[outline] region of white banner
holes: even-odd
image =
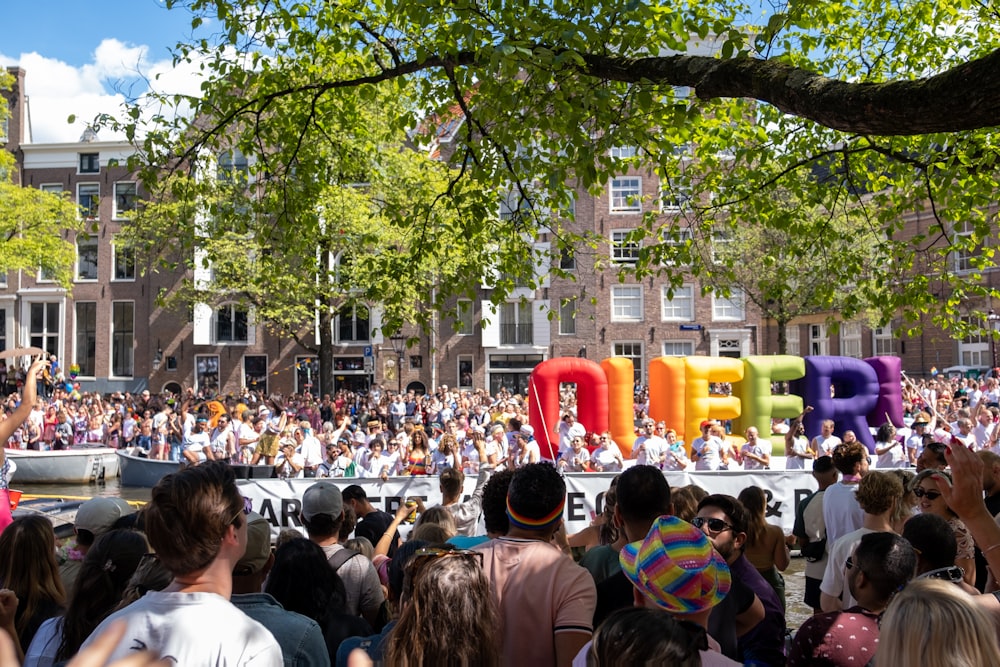
[[[817,489],[817,483],[808,471],[763,470],[759,471],[669,472],[664,474],[672,488],[695,483],[709,492],[737,496],[741,490],[749,486],[760,486],[768,496],[767,519],[790,535],[793,526],[795,507],[802,498]],[[242,493],[253,501],[253,508],[270,522],[275,533],[285,528],[302,528],[298,517],[302,494],[316,479],[291,480],[248,480],[239,483]],[[355,483],[363,487],[370,502],[377,508],[393,514],[408,496],[419,496],[427,507],[440,504],[442,497],[436,477],[394,477],[384,482],[378,479],[360,478],[340,478],[328,480],[343,488]],[[567,498],[564,516],[568,532],[572,534],[584,529],[603,508],[603,496],[609,485],[614,473],[577,473],[565,475]],[[465,494],[472,494],[477,479],[470,477],[465,480]]]

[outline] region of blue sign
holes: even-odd
[[[373,357],[373,350],[372,346],[365,346],[364,349],[364,357]]]
[[[702,329],[702,325],[698,324],[681,324],[678,328],[682,331],[699,331]]]

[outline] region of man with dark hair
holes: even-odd
[[[749,527],[749,516],[746,509],[735,497],[719,494],[705,496],[699,503],[697,516],[691,522],[702,530],[729,565],[735,585],[729,595],[741,595],[745,601],[748,591],[757,597],[763,608],[764,614],[762,619],[753,604],[743,612],[721,605],[716,607],[709,619],[708,633],[716,638],[725,649],[722,637],[735,631],[737,637],[737,658],[740,662],[780,666],[784,664],[785,615],[784,606],[774,589],[745,557],[743,551]],[[752,624],[754,618],[759,620]]]
[[[934,514],[917,514],[907,521],[903,528],[902,535],[913,547],[918,555],[916,566],[916,578],[935,578],[958,584],[968,593],[975,595],[979,592],[963,582],[963,570],[955,565],[958,549],[954,531],[946,520]]]
[[[823,507],[824,520],[828,544],[832,544],[842,536],[861,527],[864,514],[855,497],[859,482],[869,469],[870,459],[869,452],[862,443],[857,441],[849,443],[842,443],[835,448],[832,457],[834,466],[842,475],[841,480],[827,488],[824,496]]]
[[[336,485],[327,481],[319,481],[307,488],[302,496],[300,518],[310,540],[322,548],[332,567],[342,579],[346,589],[348,611],[353,614],[359,614],[375,626],[384,597],[378,575],[371,561],[339,544],[339,534],[345,518],[345,511],[342,493]]]
[[[330,657],[322,630],[313,619],[285,609],[271,595],[262,592],[264,582],[274,562],[270,541],[271,526],[261,515],[251,512],[247,517],[247,548],[245,554],[237,563],[233,571],[233,588],[232,603],[250,617],[268,628],[281,647],[285,667],[330,666]]]
[[[165,591],[150,591],[138,601],[105,619],[84,643],[84,648],[116,621],[124,621],[126,628],[123,638],[108,660],[114,662],[147,648],[178,665],[201,665],[214,656],[225,656],[227,664],[278,667],[282,665],[282,653],[279,645],[266,627],[253,620],[230,603],[233,569],[245,553],[247,542],[247,510],[230,465],[220,462],[211,462],[164,476],[153,489],[144,513],[147,537],[160,562],[174,577]],[[218,627],[218,632],[206,631]]]
[[[944,470],[948,467],[948,463],[945,457],[947,446],[940,442],[934,441],[932,435],[928,434],[924,436],[924,446],[923,450],[917,458],[916,463],[916,472],[919,473],[926,469]]]
[[[902,589],[913,577],[917,561],[917,553],[907,540],[890,532],[875,532],[863,535],[851,556],[841,565],[846,571],[851,594],[859,604],[846,610],[823,613],[808,618],[795,635],[787,663],[791,667],[844,667],[870,664],[878,645],[879,619],[895,593]]]
[[[838,473],[830,456],[822,456],[813,463],[812,475],[818,484],[818,490],[800,502],[797,508],[793,531],[802,554],[806,558],[804,602],[817,613],[821,612],[820,587],[827,563],[827,534],[823,513],[825,491],[838,480]]]
[[[365,537],[374,545],[378,544],[381,538],[393,521],[393,516],[374,507],[367,498],[364,488],[359,485],[354,484],[343,489],[342,495],[344,503],[352,507],[358,519],[358,523],[355,529],[355,537]],[[399,541],[399,535],[397,530],[390,544],[388,555],[391,559],[395,554]]]
[[[483,488],[482,509],[483,521],[486,532],[485,536],[468,537],[459,535],[450,539],[449,543],[461,548],[469,548],[507,534],[509,523],[507,515],[507,494],[514,470],[506,469],[492,475]]]
[[[627,542],[634,542],[645,537],[658,517],[673,514],[670,487],[662,471],[652,465],[635,465],[622,472],[617,478],[614,520],[616,527],[625,534]],[[633,606],[633,585],[620,570],[597,584],[597,605],[595,609],[594,622],[595,628],[615,610]]]
[[[506,501],[509,526],[507,534],[474,548],[484,554],[484,569],[502,619],[502,665],[544,665],[569,666],[581,647],[589,640],[593,630],[592,621],[596,599],[593,580],[589,573],[551,543],[552,537],[562,525],[566,491],[565,483],[555,468],[547,462],[527,465],[515,471],[509,487]]]

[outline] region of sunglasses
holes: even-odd
[[[853,569],[854,565],[853,556],[848,556],[845,562],[845,569],[849,570]]]
[[[718,518],[696,517],[691,520],[692,525],[701,530],[707,525],[710,533],[717,534],[727,530],[734,530],[733,526]]]
[[[940,497],[941,493],[938,491],[926,490],[921,487],[918,487],[913,490],[914,495],[918,498],[922,498],[926,496],[930,500],[932,501]]]

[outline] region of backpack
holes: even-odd
[[[337,571],[348,561],[357,556],[361,555],[360,552],[345,548],[343,548],[332,555],[328,560],[331,567],[336,571]]]

